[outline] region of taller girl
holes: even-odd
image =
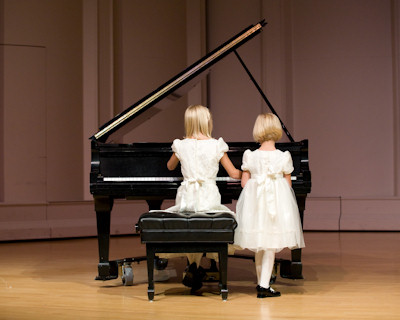
[[[199,212],[217,211],[233,213],[230,209],[221,204],[221,197],[216,182],[216,178],[219,168],[220,162],[230,177],[237,179],[241,178],[242,172],[234,167],[227,154],[228,146],[222,138],[216,139],[212,138],[211,134],[213,126],[211,114],[207,108],[201,105],[194,105],[187,108],[184,116],[185,132],[186,134],[183,140],[177,139],[173,141],[172,148],[173,153],[167,164],[168,170],[174,170],[180,161],[182,174],[184,179],[177,191],[175,205],[165,211],[190,213]],[[187,286],[192,287],[192,291],[198,290],[202,285],[202,280],[205,274],[200,265],[202,254],[197,254],[187,254],[189,262],[189,267],[183,282]],[[215,255],[207,255],[215,259]]]
[[[225,211],[232,212],[229,208],[221,204],[221,197],[216,182],[216,178],[219,168],[220,162],[231,178],[240,179],[242,172],[234,167],[227,154],[229,148],[222,138],[216,139],[212,138],[211,134],[213,127],[212,117],[209,109],[201,105],[194,105],[188,107],[185,112],[184,121],[186,135],[183,140],[177,139],[173,140],[172,149],[173,153],[167,164],[168,170],[174,170],[180,161],[182,174],[184,179],[177,191],[176,201],[175,205],[166,211],[181,212]]]
[[[235,232],[235,244],[242,248],[246,248],[255,252],[255,259],[257,278],[257,297],[260,298],[280,296],[280,292],[274,291],[269,285],[276,253],[287,247],[291,249],[304,247],[304,242],[300,217],[296,200],[291,185],[291,173],[294,169],[291,154],[287,151],[283,152],[276,149],[275,144],[282,136],[282,127],[278,118],[270,113],[258,115],[253,130],[253,136],[256,142],[260,143],[260,148],[254,151],[246,150],[243,155],[242,169],[243,173],[241,182],[243,189],[237,203],[236,211],[238,226]]]

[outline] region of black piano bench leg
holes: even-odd
[[[222,287],[221,292],[222,300],[225,301],[227,301],[228,293],[228,289],[223,289]]]
[[[148,280],[148,300],[153,302],[154,298],[154,291],[155,293],[154,286],[154,276],[153,278],[154,272],[154,263],[155,253],[149,245],[147,245],[147,260]]]
[[[220,290],[221,296],[223,301],[226,301],[228,296],[227,281],[227,261],[228,257],[227,250],[228,252],[227,245],[226,243],[218,252],[219,256],[219,260],[220,280]]]
[[[149,288],[148,291],[148,300],[151,302],[153,302],[154,298],[154,288],[152,289]]]

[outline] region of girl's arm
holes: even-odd
[[[174,170],[177,166],[179,162],[179,160],[175,154],[174,152],[171,157],[167,163],[167,167],[170,171]]]
[[[291,174],[284,174],[284,176],[288,183],[291,188],[292,186]]]
[[[228,156],[227,153],[224,153],[224,154],[220,161],[222,165],[230,177],[234,179],[240,179],[242,176],[242,171],[235,168]]]
[[[241,185],[243,189],[244,187],[249,179],[250,179],[251,175],[249,171],[243,171],[242,177],[241,180]]]

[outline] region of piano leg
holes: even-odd
[[[110,226],[111,212],[113,204],[113,198],[106,196],[95,196],[94,199],[97,222],[98,244],[99,254],[98,275],[95,280],[105,280],[114,279],[118,278],[118,263],[115,261],[109,262],[109,250],[110,230]]]
[[[149,211],[152,210],[161,210],[161,207],[163,200],[146,200],[147,203],[149,207]]]

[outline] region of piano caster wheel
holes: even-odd
[[[122,276],[121,276],[124,286],[132,286],[133,284],[133,271],[132,267],[130,263],[124,263],[122,266]]]

